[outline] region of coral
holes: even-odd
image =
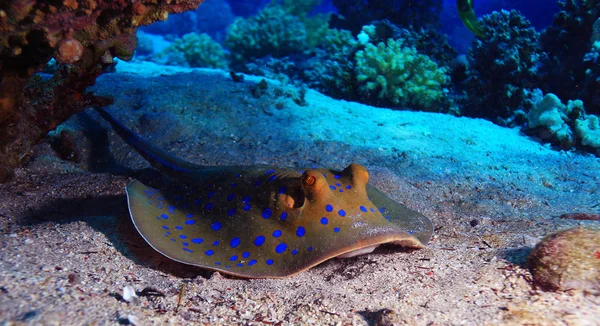
[[[230,50],[232,65],[235,69],[243,70],[245,63],[270,55],[279,59],[292,53],[299,52],[307,47],[306,39],[307,37],[305,27],[298,17],[286,13],[282,7],[276,4],[271,3],[256,15],[248,18],[237,18],[229,28],[225,40],[225,46]]]
[[[368,25],[377,20],[388,19],[393,23],[401,27],[418,29],[423,28],[436,28],[440,27],[440,17],[443,7],[443,0],[422,0],[418,1],[408,0],[333,0],[333,3],[338,10],[339,16],[332,16],[331,23],[331,27],[346,29],[351,31],[355,34],[359,33],[364,25]]]
[[[142,31],[153,34],[166,35],[177,37],[181,37],[186,34],[194,32],[197,33],[206,33],[214,39],[221,42],[224,38],[227,27],[233,22],[235,17],[228,1],[224,0],[211,0],[203,3],[202,7],[194,11],[190,11],[176,15],[172,15],[166,20],[141,28]]]
[[[549,54],[551,61],[545,68],[545,73],[549,75],[547,79],[548,85],[546,90],[552,92],[563,98],[579,98],[583,100],[590,113],[600,113],[600,95],[598,89],[600,85],[600,69],[587,71],[595,64],[583,59],[590,50],[590,44],[594,31],[594,24],[600,16],[600,1],[594,0],[566,0],[558,1],[561,11],[554,16],[554,20],[551,26],[547,28],[541,37],[542,48]],[[587,87],[581,87],[581,82],[586,79],[593,82]]]
[[[445,86],[449,80],[445,68],[441,68],[427,56],[419,53],[414,47],[404,46],[402,40],[389,39],[387,43],[381,42],[376,46],[370,43],[365,44],[365,49],[356,52],[356,78],[359,85],[358,92],[368,100],[380,103],[388,102],[397,105],[406,106],[416,109],[431,111],[438,111],[443,97],[447,91]]]
[[[595,294],[600,294],[600,230],[581,228],[574,228],[555,233],[544,238],[535,248],[529,256],[529,267],[533,276],[534,283],[544,289],[562,291],[576,289]]]
[[[540,73],[540,68],[547,60],[547,56],[538,46],[539,35],[531,25],[528,20],[516,11],[507,11],[503,10],[481,17],[480,22],[487,37],[475,39],[469,51],[468,59],[469,65],[467,85],[467,90],[469,97],[469,104],[463,109],[463,113],[468,116],[492,119],[506,119],[510,117],[518,110],[528,111],[532,106],[528,94],[539,85],[543,77]]]
[[[569,119],[568,117],[567,106],[561,103],[560,99],[555,95],[551,93],[545,95],[543,99],[535,106],[530,111],[528,115],[529,128],[533,130],[539,129],[539,131],[529,133],[536,134],[542,141],[557,142],[565,149],[570,149],[574,143],[574,135],[568,124]]]
[[[578,148],[600,156],[600,128],[598,116],[586,114],[582,100],[569,100],[565,106],[558,97],[554,93],[549,93],[544,96],[542,100],[531,109],[527,117],[529,123],[524,133],[540,138],[542,141],[560,145],[562,149]]]
[[[354,59],[355,54],[359,49],[359,43],[348,30],[330,29],[325,35],[315,52],[315,56],[310,60],[303,74],[303,78],[309,86],[335,98],[355,99],[355,95],[356,85],[354,73],[355,66]]]
[[[171,1],[161,0],[119,1],[96,0],[62,1],[8,0],[0,3],[0,180],[6,179],[11,173],[13,168],[24,161],[36,143],[59,124],[86,106],[107,104],[108,100],[84,93],[86,88],[94,83],[97,76],[105,69],[113,65],[113,57],[130,59],[136,46],[135,32],[138,26],[149,24],[160,19],[165,20],[169,14],[197,8],[204,0],[185,0]],[[45,79],[36,74],[54,57],[61,63],[51,77]]]
[[[303,23],[307,35],[306,40],[308,48],[314,48],[328,32],[328,22],[330,18],[330,13],[324,14],[320,13],[310,15],[314,8],[321,4],[321,0],[279,0],[275,3],[280,3],[284,11],[289,14],[298,18]]]
[[[157,55],[157,60],[160,61],[165,58],[169,58],[169,54],[173,52],[180,53],[180,56],[184,59],[187,66],[194,67],[205,67],[226,69],[227,67],[226,55],[222,46],[206,34],[189,33],[185,35],[180,39],[174,40],[171,46],[170,46]],[[175,63],[180,65],[180,62]],[[166,63],[169,64],[168,60]]]

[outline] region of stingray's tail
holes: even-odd
[[[188,172],[197,171],[203,167],[177,158],[163,150],[149,143],[137,135],[109,113],[104,108],[96,107],[96,111],[109,123],[115,131],[125,142],[131,146],[154,167],[162,171],[172,174],[177,174],[183,172]]]

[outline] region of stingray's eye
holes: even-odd
[[[311,186],[315,184],[316,180],[317,179],[313,176],[311,175],[305,175],[303,179],[303,183],[308,186]]]

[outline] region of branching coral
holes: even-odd
[[[356,53],[356,76],[360,94],[369,99],[383,103],[387,102],[412,108],[429,111],[440,111],[440,103],[446,91],[445,86],[449,80],[445,68],[441,68],[427,56],[419,53],[414,47],[403,46],[402,41],[390,39],[385,43],[381,42],[376,46],[370,43],[365,44],[365,49]]]
[[[107,100],[84,93],[86,88],[94,83],[97,76],[101,74],[104,68],[113,64],[113,57],[130,59],[136,46],[135,32],[138,26],[166,19],[168,14],[194,9],[204,0],[179,0],[173,1],[159,0],[121,1],[95,0],[61,1],[9,0],[0,3],[0,180],[6,179],[14,167],[24,161],[36,143],[59,124],[86,106],[106,104]],[[43,79],[36,75],[52,57],[62,63],[51,78]]]
[[[170,46],[157,55],[157,59],[161,61],[168,58],[170,54],[180,55],[184,60],[184,64],[193,67],[205,67],[226,69],[227,67],[226,54],[221,45],[212,39],[209,35],[205,34],[190,33],[185,35],[180,39],[174,40],[171,46]],[[164,62],[168,64],[170,62]]]
[[[233,24],[229,27],[225,41],[225,45],[231,52],[232,67],[242,70],[245,63],[270,55],[274,57],[280,58],[295,52],[301,51],[307,47],[305,26],[298,17],[286,13],[282,7],[276,4],[272,3],[259,12],[257,15],[247,18],[236,18]]]
[[[581,87],[581,81],[585,79],[600,79],[600,69],[588,71],[591,67],[598,66],[598,62],[592,63],[584,58],[591,51],[590,46],[594,43],[589,41],[593,38],[594,23],[600,18],[600,0],[566,0],[559,3],[561,11],[555,15],[552,25],[546,29],[541,38],[541,42],[544,50],[549,53],[551,64],[547,65],[545,71],[549,75],[548,82],[548,91],[555,93],[562,98],[581,98],[584,102],[590,113],[600,113],[600,92],[596,89],[600,86],[600,82],[592,82],[590,87]]]
[[[475,40],[469,52],[468,58],[470,75],[467,89],[470,98],[469,103],[463,111],[465,115],[493,119],[506,119],[512,116],[516,110],[523,109],[527,111],[531,106],[525,107],[528,95],[532,89],[539,86],[542,79],[540,68],[547,60],[547,56],[538,46],[539,35],[531,25],[528,20],[516,11],[502,11],[481,17],[481,21],[486,37]]]

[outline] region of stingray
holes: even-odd
[[[296,274],[334,257],[349,257],[372,252],[378,245],[390,243],[412,248],[424,248],[433,233],[433,225],[427,217],[392,200],[369,183],[369,172],[361,164],[351,164],[341,171],[319,168],[300,170],[259,165],[253,166],[202,166],[179,159],[145,141],[103,109],[97,109],[103,118],[109,122],[118,135],[156,168],[172,177],[177,183],[184,185],[180,193],[165,189],[154,189],[134,179],[126,188],[130,216],[136,229],[149,245],[164,256],[179,262],[244,278],[281,278]]]

